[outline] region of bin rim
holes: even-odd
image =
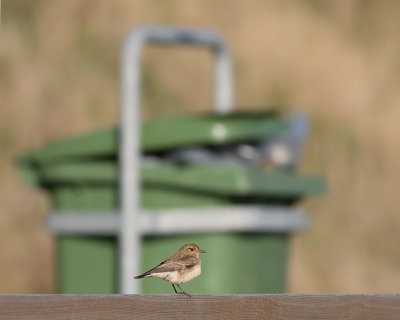
[[[278,116],[278,112],[274,110],[266,111],[240,111],[228,114],[213,114],[204,112],[200,113],[154,117],[144,121],[142,127],[141,144],[143,153],[164,152],[168,150],[183,148],[191,146],[215,146],[228,143],[234,143],[271,138],[283,133],[289,128],[289,121]],[[90,157],[118,157],[119,127],[108,127],[51,141],[42,147],[23,154],[17,158],[17,163],[25,163],[30,162],[41,165],[57,161],[68,161],[72,159]]]

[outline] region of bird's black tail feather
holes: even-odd
[[[150,272],[146,272],[142,274],[135,277],[133,278],[136,279],[140,279],[145,277],[150,274],[148,273]]]

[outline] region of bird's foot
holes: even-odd
[[[182,291],[177,294],[180,294],[185,295],[189,297],[190,297],[192,296],[184,291]]]

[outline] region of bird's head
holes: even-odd
[[[186,244],[179,250],[182,252],[186,255],[198,256],[201,253],[205,253],[206,251],[199,248],[200,247],[193,243],[189,243],[191,244]]]

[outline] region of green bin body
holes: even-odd
[[[141,207],[145,209],[189,208],[200,208],[230,206],[241,204],[271,204],[290,205],[307,194],[323,192],[323,182],[319,176],[297,176],[292,173],[241,166],[229,166],[212,164],[182,166],[162,161],[142,169]],[[208,252],[202,256],[202,275],[184,286],[189,293],[225,294],[266,293],[285,293],[290,232],[207,232],[158,236],[145,236],[142,240],[142,263],[141,268],[143,272],[153,267],[186,243],[194,242]],[[19,162],[19,168],[28,181],[47,190],[54,210],[68,212],[117,212],[119,200],[118,183],[118,134],[116,130],[104,130],[87,135],[54,142],[48,146],[22,157]],[[220,117],[212,116],[167,119],[151,121],[144,125],[142,141],[143,150],[148,153],[186,146],[251,140],[280,133],[285,130],[285,125],[267,113],[264,117],[240,115]],[[118,292],[118,247],[117,238],[113,236],[73,235],[56,235],[56,256],[58,292],[65,294],[109,294]],[[173,293],[171,285],[158,279],[147,278],[142,281],[142,293]],[[227,136],[223,142],[208,133],[216,123],[221,124],[221,119],[226,119]],[[183,135],[179,123],[195,132]]]

